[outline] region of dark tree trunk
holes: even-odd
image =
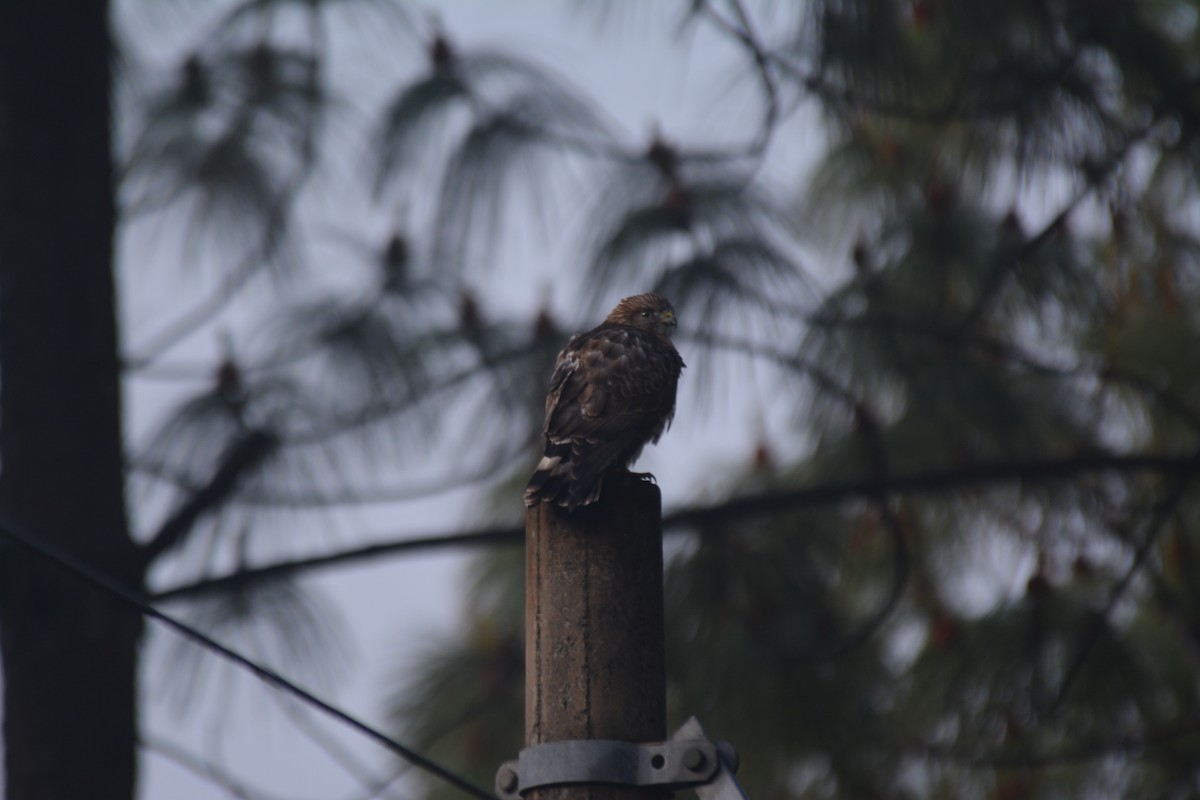
[[[122,465],[120,380],[112,262],[114,206],[110,132],[110,45],[107,3],[97,0],[3,0],[0,4],[0,457],[3,467],[0,497],[4,516],[131,585],[141,586],[144,570],[127,528]],[[11,800],[133,797],[136,779],[136,667],[141,618],[115,602],[89,590],[70,577],[7,547],[0,550],[0,640],[3,658],[6,797]]]

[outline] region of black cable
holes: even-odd
[[[496,800],[493,794],[470,781],[303,689],[281,675],[220,643],[198,630],[156,608],[137,592],[123,585],[50,542],[31,534],[5,517],[0,517],[0,536],[29,550],[73,576],[133,607],[145,616],[158,621],[204,648],[247,670],[260,680],[290,694],[395,753],[406,761],[479,800]]]

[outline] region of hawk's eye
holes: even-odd
[[[649,318],[651,316],[651,312],[648,310],[644,310],[639,314],[643,317]]]

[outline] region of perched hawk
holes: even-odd
[[[523,495],[527,506],[550,501],[571,510],[598,500],[606,475],[626,469],[636,459],[647,442],[656,442],[673,417],[677,385],[684,363],[668,336],[677,324],[671,303],[659,294],[647,293],[622,299],[599,327],[571,338],[557,359],[546,402],[545,452]]]

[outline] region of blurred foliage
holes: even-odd
[[[557,348],[615,297],[654,286],[676,299],[689,375],[705,393],[737,386],[737,367],[751,361],[770,375],[771,395],[751,400],[788,418],[791,429],[747,443],[748,462],[720,491],[745,502],[738,517],[695,509],[668,530],[667,619],[672,723],[698,713],[709,732],[736,743],[751,798],[1193,797],[1199,793],[1200,711],[1200,507],[1192,490],[1200,437],[1200,5],[1192,0],[814,0],[806,4],[679,0],[661,36],[702,29],[744,54],[740,88],[757,94],[762,112],[725,120],[737,143],[715,147],[694,131],[656,131],[648,142],[626,141],[585,93],[524,55],[463,46],[436,19],[413,12],[392,17],[412,73],[391,83],[367,126],[373,173],[353,186],[366,210],[394,201],[401,209],[385,237],[362,224],[302,293],[299,270],[275,286],[282,312],[187,399],[132,463],[177,502],[208,482],[246,431],[269,431],[274,446],[186,537],[216,553],[243,552],[245,538],[277,543],[276,528],[238,515],[280,493],[376,486],[377,465],[421,465],[433,446],[471,474],[493,463],[496,518],[509,519],[540,430],[544,383]],[[248,0],[225,12],[159,86],[143,86],[122,186],[130,226],[151,210],[251,247],[221,260],[229,276],[280,262],[281,242],[315,231],[298,199],[324,191],[326,151],[343,145],[330,124],[329,19],[359,3]],[[520,749],[523,601],[518,553],[478,555],[461,633],[434,645],[389,703],[396,733],[489,786],[497,764]],[[545,299],[533,313],[503,309],[475,288],[512,226],[559,210],[563,190],[586,221],[572,263],[559,265],[569,316]],[[822,153],[802,182],[776,168],[801,146]],[[312,616],[289,586],[268,604],[271,626],[290,597],[301,621]],[[203,612],[245,625],[246,603],[211,604]],[[312,623],[282,653],[316,650]],[[634,4],[608,2],[603,17],[608,27]],[[151,370],[169,344],[135,367]],[[427,797],[453,796],[431,781]]]

